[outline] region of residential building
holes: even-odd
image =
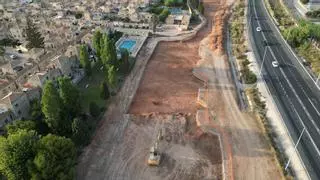
[[[2,107],[4,107],[11,111],[13,114],[15,119],[24,119],[28,117],[29,117],[29,112],[30,104],[26,94],[22,92],[10,92],[9,94],[4,97],[0,100],[1,106]]]
[[[70,58],[66,56],[60,56],[60,57],[54,60],[52,65],[50,65],[54,68],[56,68],[60,69],[62,75],[70,77],[72,77],[75,72],[75,70],[79,68],[79,61],[73,58]]]
[[[4,129],[5,125],[13,121],[14,120],[14,116],[11,111],[7,108],[5,107],[1,107],[1,103],[0,105],[0,134],[3,134],[4,133]]]
[[[58,77],[62,76],[60,69],[54,68],[50,69],[46,70],[48,71],[36,73],[30,76],[30,77],[27,82],[27,84],[29,84],[33,87],[38,87],[42,88],[48,80],[55,81]]]

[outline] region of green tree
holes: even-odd
[[[55,132],[58,132],[60,123],[61,113],[62,109],[61,108],[61,100],[59,94],[52,81],[47,81],[43,89],[42,97],[41,102],[42,111],[45,117],[45,121],[50,128]]]
[[[13,134],[20,130],[28,130],[26,131],[36,130],[36,126],[35,122],[28,120],[17,120],[15,121],[11,124],[6,125],[6,129],[8,134]]]
[[[50,180],[55,179],[68,180],[74,179],[75,171],[76,155],[76,151],[75,146],[71,140],[71,139],[50,134],[40,139],[39,144],[38,150],[34,159],[32,166],[30,166],[30,170],[32,179],[37,179]]]
[[[3,56],[5,52],[5,50],[3,46],[0,46],[0,56]]]
[[[90,115],[92,115],[94,117],[98,117],[100,113],[100,109],[98,105],[94,102],[91,102],[89,106]]]
[[[111,88],[116,88],[117,84],[117,78],[116,71],[114,67],[115,66],[110,66],[110,68],[108,70],[108,80],[109,86],[113,87]]]
[[[129,60],[129,53],[127,49],[121,49],[121,53],[120,70],[123,74],[125,74],[129,72],[130,65]]]
[[[14,133],[9,134],[7,138],[3,137],[4,136],[0,137],[0,172],[4,175],[10,180],[18,180],[31,179],[28,172],[28,168],[27,164],[32,161],[35,156],[36,147],[37,141],[37,135],[35,131],[19,130]]]
[[[104,82],[100,84],[100,97],[105,100],[109,98],[110,96],[110,94],[107,83],[104,81]]]
[[[83,16],[82,12],[76,12],[75,17],[77,19],[81,19]]]
[[[165,5],[168,6],[177,6],[182,5],[183,1],[184,0],[164,0]]]
[[[36,125],[36,131],[40,134],[47,134],[49,132],[49,128],[45,121],[44,120],[44,114],[42,113],[40,100],[36,99],[35,99],[30,102],[30,111],[31,119]]]
[[[203,2],[200,2],[197,9],[198,9],[198,11],[202,14],[204,14],[204,7]]]
[[[169,9],[168,8],[164,8],[159,16],[159,19],[161,22],[165,22],[166,19],[170,13]]]
[[[58,79],[59,89],[60,97],[62,101],[64,109],[67,113],[67,114],[71,115],[72,118],[76,116],[80,113],[81,109],[80,102],[80,95],[79,91],[76,86],[73,85],[69,77],[62,77]]]
[[[28,41],[27,47],[28,49],[37,48],[44,48],[44,38],[38,30],[38,29],[35,24],[34,24],[30,18],[27,18],[26,36],[26,40]]]
[[[110,65],[117,65],[117,54],[114,40],[111,38],[110,38],[108,34],[104,34],[102,40],[102,47],[101,56],[101,60],[106,70],[107,69],[108,69]]]
[[[39,100],[37,99],[35,99],[31,101],[30,104],[30,111],[31,119],[35,120],[39,120],[43,119],[43,115],[44,116],[41,109],[41,105]]]
[[[85,45],[81,45],[80,48],[80,53],[79,57],[81,66],[84,68],[87,75],[91,75],[91,64],[89,60],[89,56],[87,46]]]
[[[86,120],[83,119],[79,117],[76,118],[75,117],[72,123],[72,134],[73,134],[72,138],[75,143],[75,144],[79,145],[83,145],[87,144],[87,143],[89,139],[89,126]]]
[[[101,40],[103,35],[98,29],[94,34],[93,38],[92,42],[93,40],[93,46],[95,50],[96,54],[98,58],[99,63],[101,59],[101,52],[102,40]]]

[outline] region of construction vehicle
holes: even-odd
[[[152,146],[150,149],[150,151],[148,161],[148,165],[151,166],[157,166],[161,163],[160,162],[161,157],[160,152],[158,152],[155,146]]]
[[[161,141],[163,137],[163,134],[161,129],[158,133],[157,139],[153,146],[150,149],[149,155],[147,163],[150,166],[158,166],[160,163],[161,157],[161,153],[159,151],[158,145],[159,141]]]

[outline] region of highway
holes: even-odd
[[[311,179],[320,179],[320,91],[303,67],[287,47],[281,36],[272,22],[272,20],[268,15],[266,10],[263,4],[263,0],[249,0],[248,17],[249,38],[252,44],[252,49],[262,70],[262,75],[283,119],[294,142],[296,142],[301,132],[306,128],[297,149]],[[272,61],[279,61],[280,67],[272,67]],[[258,32],[255,28],[261,27],[262,31]],[[265,55],[264,64],[262,61]]]

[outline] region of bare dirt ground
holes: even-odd
[[[219,146],[212,146],[211,144],[219,143],[217,136],[197,132],[193,124],[189,124],[190,115],[180,114],[147,114],[143,115],[130,115],[127,117],[128,123],[124,133],[123,140],[113,149],[104,150],[110,155],[108,160],[104,169],[104,173],[108,175],[106,179],[114,179],[147,180],[151,179],[158,180],[165,180],[182,179],[186,180],[207,179],[221,179],[221,162]],[[149,167],[146,163],[149,151],[155,140],[159,129],[164,129],[163,138],[158,145],[162,156],[161,164],[157,167]]]
[[[201,84],[200,81],[193,77],[192,70],[199,58],[198,53],[198,45],[193,42],[187,42],[183,43],[177,42],[160,42],[155,51],[146,68],[143,78],[133,102],[128,113],[136,114],[154,112],[163,112],[167,113],[178,112],[189,112],[196,113],[196,103],[197,91]]]

